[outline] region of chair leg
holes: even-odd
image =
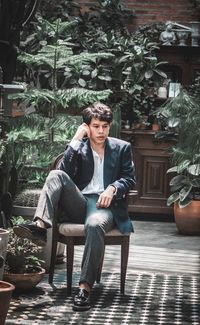
[[[73,271],[74,253],[74,246],[73,239],[70,239],[67,244],[67,257],[66,261],[67,271],[67,292],[70,296],[71,295],[72,289],[72,275]]]
[[[56,259],[57,246],[58,242],[56,238],[54,236],[54,240],[52,242],[51,257],[49,272],[49,284],[52,284],[53,282],[54,271],[55,267]]]
[[[124,236],[121,247],[121,279],[120,290],[121,294],[124,294],[125,290],[125,286],[126,274],[128,261],[129,251],[129,244],[130,236]]]
[[[104,248],[104,249],[102,258],[99,266],[97,272],[96,283],[100,283],[102,270],[104,258],[105,249],[105,245]]]

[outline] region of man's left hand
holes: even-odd
[[[105,191],[101,193],[98,200],[96,204],[97,206],[97,208],[108,208],[110,205],[113,198],[115,192],[115,188],[112,186],[108,186]]]

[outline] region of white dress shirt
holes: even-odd
[[[101,158],[91,147],[94,160],[94,171],[93,176],[90,182],[82,191],[83,194],[99,194],[103,192],[104,191],[103,172],[104,162],[104,158]],[[75,150],[79,150],[78,149],[80,145],[80,141],[78,140],[73,140],[70,142],[70,146]]]

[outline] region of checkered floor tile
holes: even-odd
[[[200,282],[197,276],[159,274],[153,273],[135,273],[127,274],[126,287],[126,295],[121,295],[119,290],[120,276],[118,273],[106,273],[102,274],[102,285],[95,285],[91,295],[92,307],[90,311],[84,312],[73,312],[72,307],[72,297],[68,297],[66,292],[65,271],[60,269],[55,275],[54,288],[50,287],[47,282],[47,278],[44,279],[37,288],[30,293],[19,295],[15,294],[12,300],[7,318],[6,325],[13,325],[17,324],[30,325],[57,324],[80,325],[86,324],[103,325],[119,324],[126,325],[149,325],[164,324],[169,325],[173,324],[180,325],[200,325]],[[74,283],[73,294],[76,290],[75,285],[78,281],[79,277],[79,272],[74,275]]]

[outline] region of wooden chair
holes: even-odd
[[[67,247],[66,270],[67,268],[67,293],[71,295],[72,287],[73,261],[74,261],[74,246],[79,245],[85,245],[85,239],[84,226],[83,224],[65,223],[58,224],[58,214],[59,213],[55,212],[55,216],[53,221],[52,238],[52,244],[51,259],[49,273],[49,283],[52,284],[53,280],[56,258],[57,246],[58,242],[66,245]],[[105,239],[105,245],[121,245],[121,273],[120,290],[122,294],[124,294],[125,288],[125,283],[127,267],[129,251],[129,245],[130,235],[125,235],[121,234],[119,230],[115,228],[106,234]],[[52,165],[52,169],[56,169],[61,158],[63,154],[60,154],[55,160]],[[103,258],[102,262],[99,268],[96,281],[98,283],[100,282],[103,263]],[[137,195],[137,191],[131,191],[129,195],[133,196]]]

